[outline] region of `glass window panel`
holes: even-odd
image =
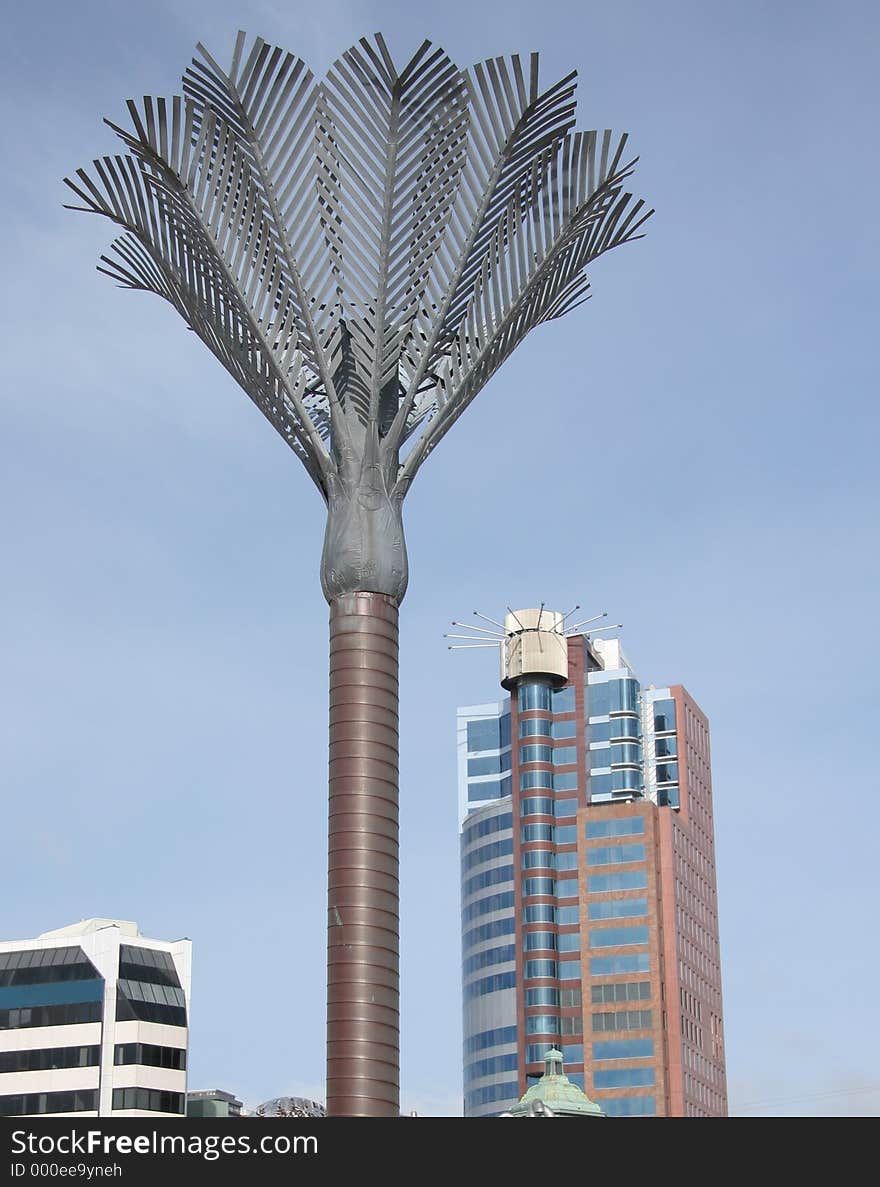
[[[602,721],[589,721],[587,732],[588,741],[590,745],[597,743],[608,741],[611,736],[611,722],[607,720]]]
[[[521,826],[521,840],[523,843],[534,842],[554,842],[554,826],[551,824],[534,824]]]
[[[519,721],[519,734],[520,738],[535,736],[551,736],[551,718],[521,718]]]
[[[542,763],[551,763],[553,751],[550,745],[530,744],[520,746],[519,753],[519,761],[521,764],[541,762]]]
[[[549,683],[535,681],[529,681],[519,685],[518,692],[518,707],[521,712],[538,710],[548,712],[551,708]]]
[[[535,923],[556,923],[556,908],[554,903],[541,903],[527,906],[522,909],[522,921],[524,924]]]
[[[548,797],[530,797],[522,800],[521,805],[521,812],[524,817],[535,815],[554,816],[554,801]]]
[[[503,761],[499,755],[491,755],[477,758],[468,758],[467,763],[467,773],[468,777],[500,773],[502,769],[509,769],[509,757]]]
[[[532,988],[525,990],[525,1006],[559,1006],[559,991],[556,987],[542,987]]]
[[[539,849],[531,849],[529,850],[524,850],[521,855],[522,869],[536,868],[555,869],[555,851]]]
[[[559,1021],[557,1016],[553,1015],[526,1015],[526,1034],[542,1034],[559,1035]]]
[[[496,750],[501,748],[500,718],[492,718],[481,720],[474,720],[467,722],[467,748],[469,752],[488,750]]]
[[[676,725],[675,703],[673,699],[656,700],[653,705],[654,723],[655,732],[661,732],[674,730]]]
[[[577,760],[577,748],[573,746],[567,746],[561,747],[557,746],[552,752],[553,761],[555,765],[560,766],[575,763]]]
[[[647,914],[647,898],[630,898],[628,899],[602,900],[590,902],[589,907],[589,919],[594,920],[643,916]]]
[[[656,777],[658,783],[674,782],[678,782],[678,768],[677,763],[658,763],[656,767]]]
[[[463,833],[463,842],[465,847],[477,839],[495,832],[512,828],[512,812],[505,812],[488,816],[475,823],[468,826]]]
[[[589,763],[591,771],[604,768],[610,768],[612,761],[612,748],[610,744],[606,746],[591,747],[589,751]]]
[[[648,953],[640,953],[636,954],[622,954],[614,956],[598,957],[590,957],[590,972],[592,977],[618,975],[633,973],[645,973],[650,971],[650,959]]]
[[[539,770],[535,771],[521,772],[520,777],[520,789],[524,791],[536,788],[543,788],[550,789],[554,786],[553,779],[553,772],[549,770]]]
[[[570,719],[566,720],[555,720],[552,725],[552,738],[557,739],[573,738],[576,737],[576,729],[577,723],[575,719]]]
[[[633,870],[609,874],[592,875],[588,876],[588,892],[595,893],[643,889],[647,887],[647,872],[643,870]]]
[[[557,979],[557,964],[556,960],[550,959],[536,959],[525,960],[525,979],[548,978]]]
[[[558,690],[554,690],[552,696],[552,708],[554,713],[563,713],[575,710],[576,704],[575,689],[572,684],[566,687]]]
[[[551,951],[555,951],[557,946],[557,936],[555,932],[545,931],[530,931],[524,933],[523,940],[523,946],[526,951],[544,950]]]
[[[648,943],[648,926],[635,925],[615,928],[595,929],[590,931],[590,947],[594,949],[605,947],[614,947]]]
[[[608,846],[591,848],[587,850],[587,865],[621,864],[645,860],[645,844],[637,843],[628,845]]]
[[[650,1039],[615,1039],[595,1042],[592,1044],[594,1061],[600,1061],[620,1059],[654,1058],[654,1041]],[[609,1102],[607,1100],[603,1102],[603,1110]]]

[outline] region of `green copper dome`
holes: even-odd
[[[545,1060],[546,1070],[540,1080],[529,1088],[518,1103],[505,1114],[509,1116],[539,1116],[542,1105],[555,1116],[568,1117],[606,1117],[599,1105],[591,1101],[579,1087],[571,1082],[563,1072],[563,1055],[558,1049],[552,1048],[546,1052]]]

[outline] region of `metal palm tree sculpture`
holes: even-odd
[[[330,607],[330,759],[327,1113],[393,1116],[399,1112],[398,867],[398,611],[408,580],[402,501],[420,466],[503,362],[533,327],[569,311],[588,296],[587,266],[605,251],[634,238],[650,213],[623,188],[635,162],[623,160],[626,137],[575,131],[575,73],[541,90],[537,58],[496,58],[463,71],[427,40],[399,70],[380,36],[359,41],[319,80],[292,54],[240,33],[227,71],[202,47],[183,77],[183,96],[128,102],[132,130],[112,126],[128,150],[66,180],[89,211],[107,216],[124,230],[99,268],[124,286],[164,296],[225,366],[302,462],[328,506],[320,579]]]

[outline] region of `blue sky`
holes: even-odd
[[[430,1114],[460,1112],[460,976],[454,708],[498,696],[493,654],[446,651],[448,620],[523,604],[611,611],[643,682],[685,684],[712,720],[720,924],[731,1112],[771,1115],[880,1113],[879,1041],[854,1011],[880,977],[877,931],[878,780],[872,746],[877,720],[877,218],[877,7],[867,3],[576,2],[443,4],[431,19],[401,3],[34,3],[7,11],[3,55],[2,191],[4,368],[0,443],[3,561],[0,589],[0,802],[4,816],[0,936],[17,939],[94,914],[137,919],[146,935],[194,940],[190,1087],[235,1090],[249,1105],[282,1093],[322,1094],[326,811],[327,611],[317,580],[323,508],[303,469],[218,364],[158,298],[119,292],[93,266],[112,236],[107,223],[62,211],[64,174],[116,147],[100,117],[120,118],[128,96],[174,94],[197,39],[226,61],[238,27],[294,50],[320,72],[357,37],[381,29],[399,60],[430,36],[463,65],[495,54],[540,50],[545,80],[579,69],[579,126],[628,130],[641,157],[635,189],[658,209],[644,240],[603,257],[592,272],[594,299],[566,319],[535,332],[493,380],[422,471],[406,504],[411,584],[402,608],[403,1108]],[[536,433],[546,436],[547,464],[529,460]]]

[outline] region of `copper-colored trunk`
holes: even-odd
[[[399,1116],[399,969],[398,786],[398,610],[395,601],[383,594],[353,593],[340,595],[330,603],[330,725],[327,1040],[327,1115],[332,1116]]]

